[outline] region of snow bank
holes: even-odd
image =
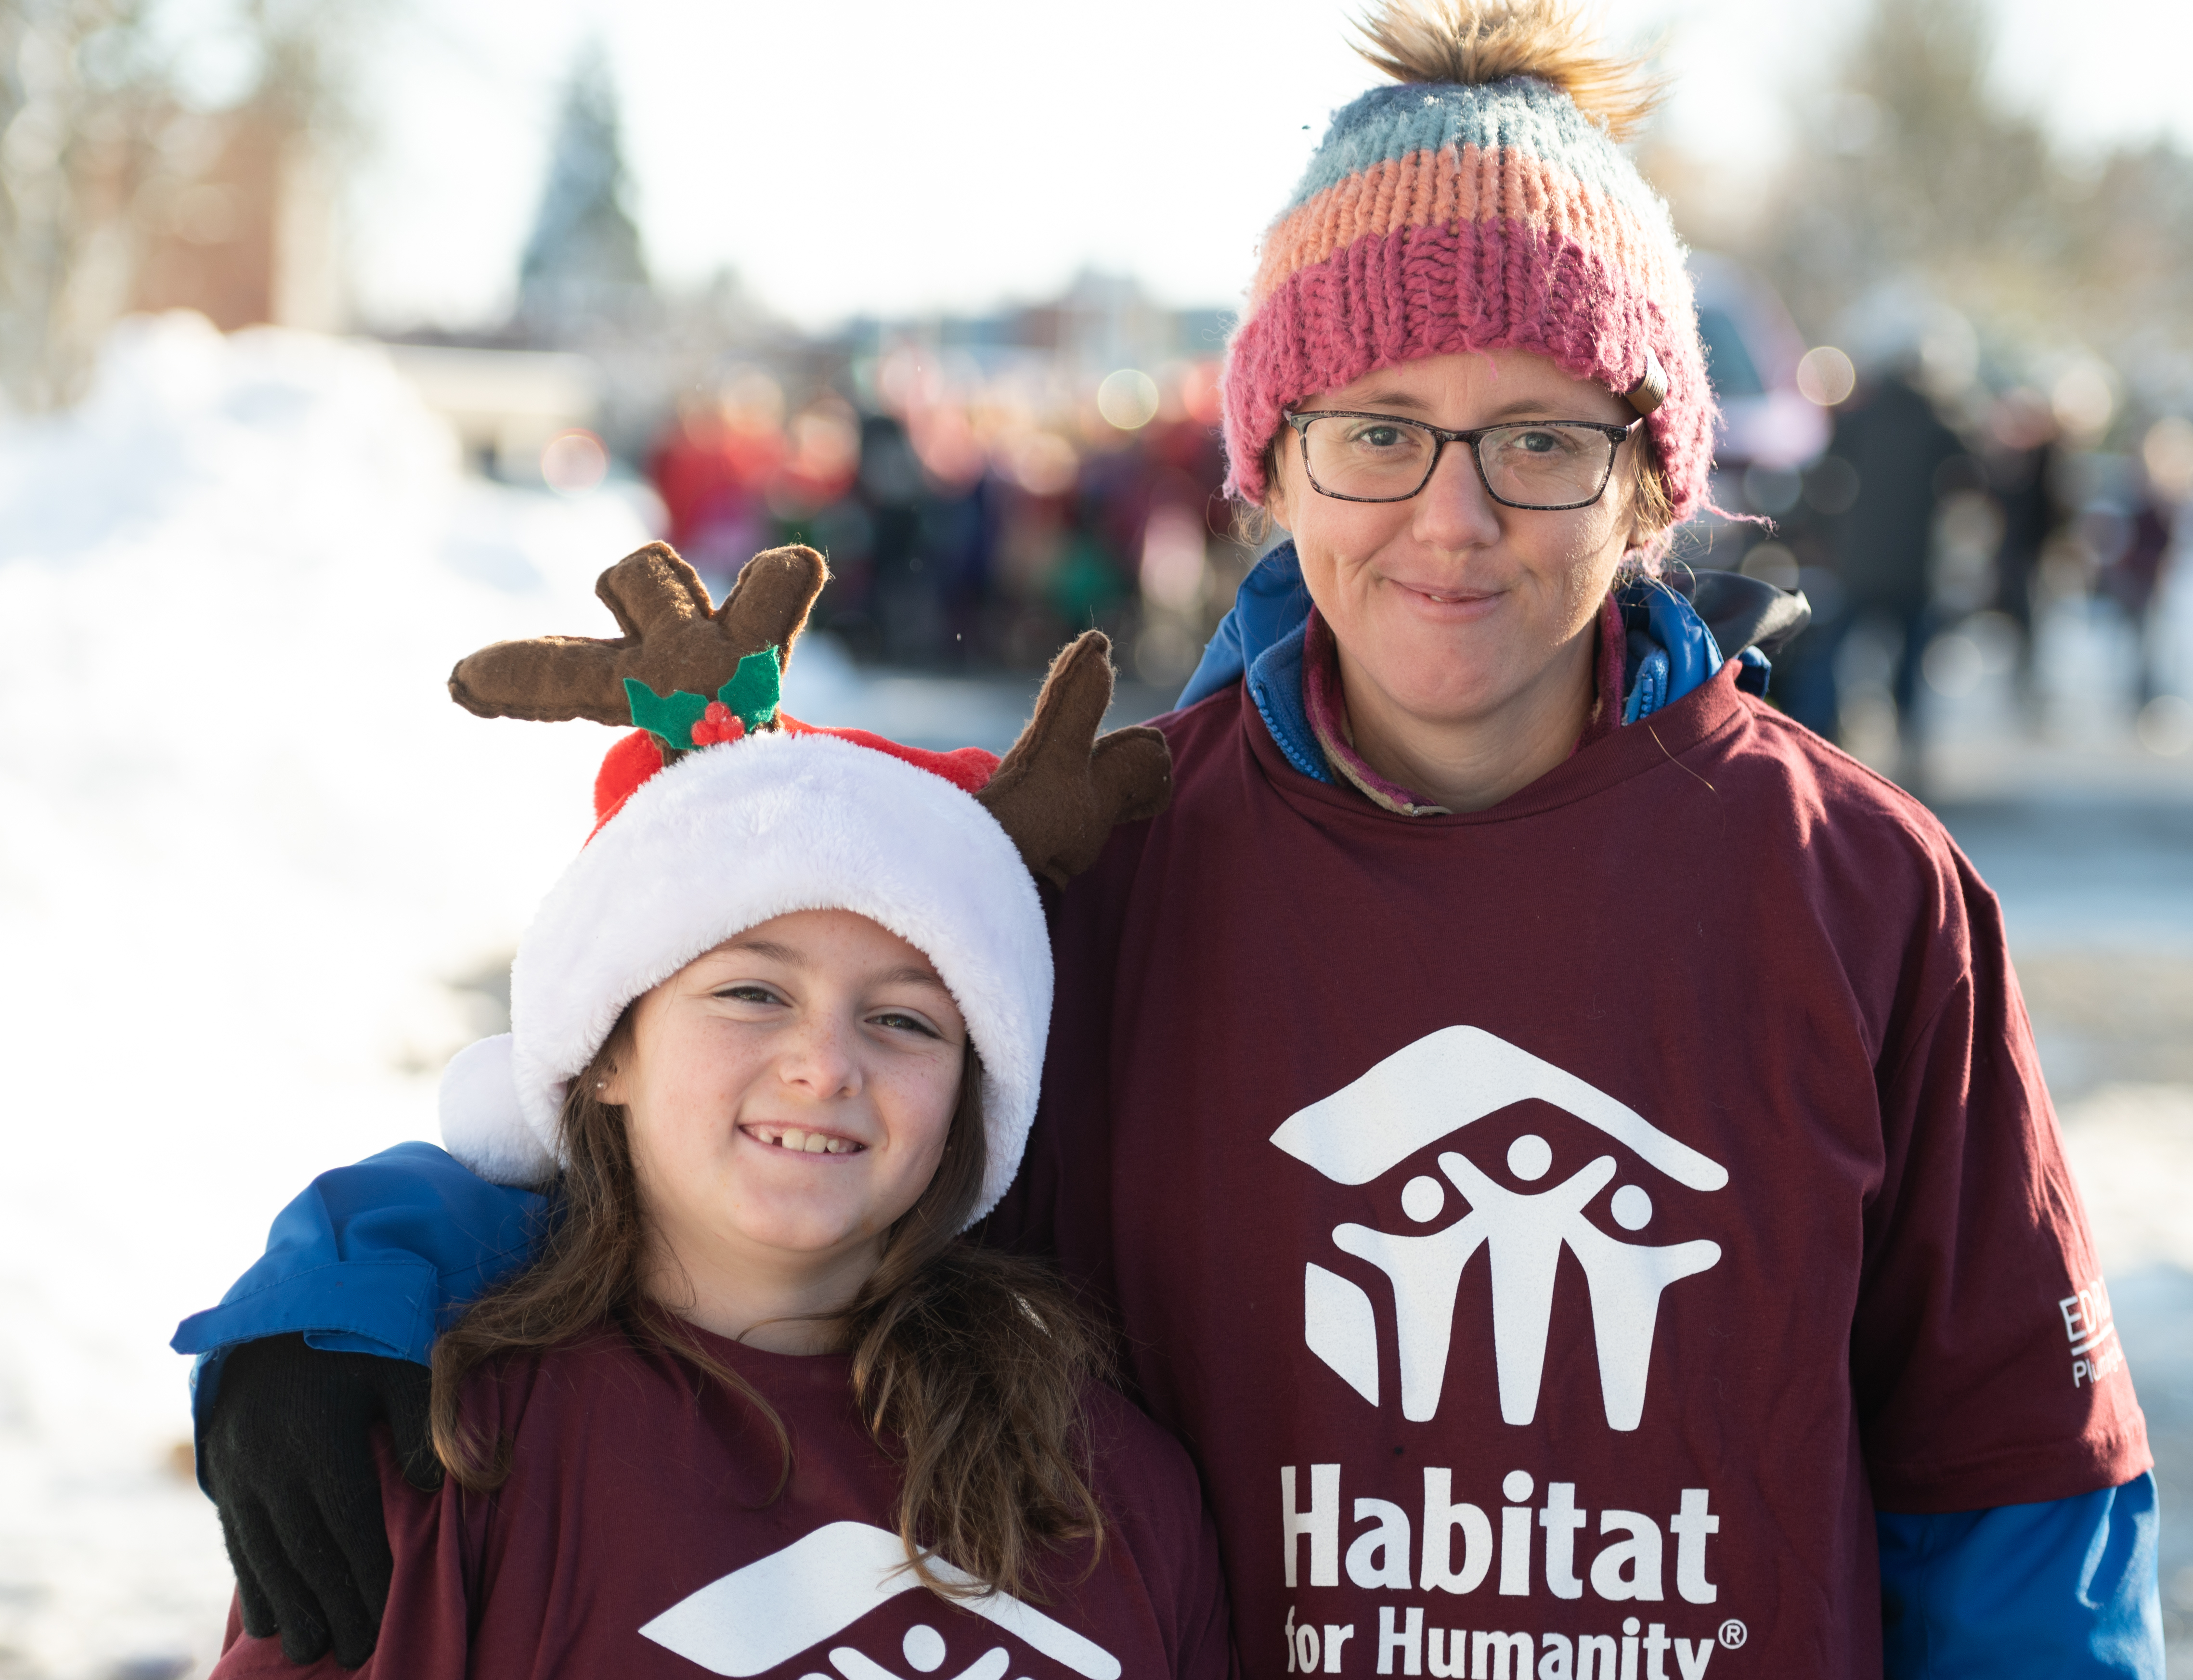
[[[508,635],[609,626],[590,589],[597,573],[646,537],[631,504],[610,493],[572,502],[466,481],[450,437],[371,347],[266,330],[223,339],[194,316],[129,323],[112,340],[93,397],[72,414],[0,432],[0,1019],[9,1115],[0,1188],[0,1669],[12,1675],[179,1674],[212,1655],[229,1593],[213,1511],[171,1460],[188,1432],[184,1360],[164,1351],[175,1321],[214,1300],[260,1248],[271,1214],[318,1169],[433,1130],[432,1082],[448,1053],[489,1026],[492,1004],[450,985],[504,964],[532,907],[587,831],[588,788],[607,731],[475,720],[449,703],[443,682],[455,657]]]

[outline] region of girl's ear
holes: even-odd
[[[614,1061],[601,1066],[594,1075],[595,1095],[598,1100],[607,1106],[624,1106],[628,1100],[625,1088],[627,1083],[621,1064]]]
[[[627,1003],[584,1077],[593,1086],[593,1094],[598,1101],[610,1106],[626,1106],[629,1100],[629,1079],[627,1071],[634,1059],[634,1014],[642,1000],[635,999]]]

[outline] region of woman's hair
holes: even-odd
[[[931,1589],[965,1596],[992,1586],[1024,1597],[1037,1595],[1033,1574],[1040,1551],[1074,1539],[1102,1540],[1101,1511],[1090,1482],[1082,1407],[1085,1387],[1104,1373],[1102,1342],[1063,1287],[1034,1262],[981,1249],[958,1237],[976,1204],[987,1162],[980,1061],[971,1040],[943,1153],[931,1183],[886,1235],[880,1266],[837,1322],[851,1362],[856,1402],[874,1437],[905,1466],[896,1523],[915,1571]],[[742,1397],[774,1432],[782,1460],[775,1498],[792,1474],[793,1440],[782,1420],[745,1378],[706,1350],[642,1289],[651,1255],[623,1108],[598,1100],[597,1086],[629,1043],[630,1009],[592,1063],[570,1086],[559,1119],[567,1164],[553,1190],[551,1223],[531,1263],[473,1305],[432,1346],[431,1418],[435,1451],[461,1487],[484,1493],[508,1476],[508,1441],[484,1442],[461,1419],[465,1381],[490,1361],[550,1348],[608,1324],[642,1346],[668,1349]],[[951,1586],[931,1566],[940,1557],[974,1577],[980,1586]]]
[[[1355,50],[1396,83],[1480,85],[1527,75],[1561,89],[1581,112],[1618,141],[1631,138],[1664,98],[1665,89],[1639,60],[1609,54],[1599,47],[1592,21],[1577,0],[1384,0],[1357,26],[1364,38]]]

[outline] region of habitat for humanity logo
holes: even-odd
[[[697,1591],[640,1628],[640,1634],[719,1676],[759,1676],[843,1633],[863,1616],[920,1584],[910,1569],[900,1536],[873,1525],[848,1521],[828,1524]],[[1119,1680],[1122,1665],[1105,1649],[1016,1597],[996,1591],[954,1602],[1085,1680]],[[950,1651],[944,1635],[925,1623],[907,1630],[896,1654],[920,1675],[944,1669]],[[827,1660],[844,1680],[904,1680],[896,1670],[849,1643],[829,1649]],[[1016,1662],[1005,1645],[992,1644],[971,1663],[940,1680],[1003,1680]],[[972,1578],[939,1561],[931,1567],[948,1585],[973,1586]]]
[[[1602,1153],[1547,1190],[1513,1190],[1457,1148],[1436,1157],[1446,1185],[1427,1174],[1412,1177],[1400,1192],[1402,1214],[1429,1231],[1411,1233],[1345,1222],[1331,1232],[1335,1246],[1377,1266],[1390,1281],[1395,1310],[1402,1415],[1415,1422],[1432,1420],[1440,1403],[1463,1272],[1480,1247],[1487,1250],[1501,1414],[1508,1425],[1530,1425],[1537,1410],[1560,1256],[1564,1247],[1577,1259],[1587,1281],[1606,1420],[1613,1431],[1634,1431],[1640,1423],[1660,1295],[1670,1284],[1715,1266],[1721,1249],[1705,1239],[1657,1246],[1611,1237],[1583,1210],[1619,1173],[1615,1156]],[[1388,1057],[1343,1089],[1291,1115],[1269,1140],[1337,1183],[1367,1185],[1423,1148],[1514,1104],[1534,1098],[1568,1111],[1688,1190],[1713,1192],[1726,1185],[1726,1169],[1585,1082],[1481,1029],[1457,1026],[1437,1031]],[[1313,1262],[1305,1270],[1305,1336],[1309,1349],[1372,1405],[1380,1403],[1378,1332],[1371,1299],[1356,1283]],[[1553,1170],[1555,1152],[1544,1138],[1527,1132],[1509,1144],[1505,1165],[1514,1179],[1534,1184]],[[1624,1183],[1614,1190],[1606,1211],[1624,1231],[1641,1231],[1654,1219],[1652,1197],[1640,1184]],[[1451,1184],[1468,1210],[1442,1226]]]

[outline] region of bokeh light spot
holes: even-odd
[[[2139,712],[2135,728],[2143,746],[2160,757],[2179,757],[2193,749],[2193,703],[2178,694],[2165,694],[2150,700]]]
[[[2142,445],[2142,460],[2156,494],[2172,502],[2193,501],[2193,422],[2181,416],[2171,415],[2156,421],[2148,431]]]
[[[596,435],[581,428],[558,433],[543,449],[541,459],[541,473],[551,489],[565,495],[581,495],[598,488],[607,476],[610,462],[607,449]]]
[[[2107,428],[2116,407],[2116,395],[2110,369],[2091,358],[2076,361],[2058,377],[2050,388],[2049,397],[2056,419],[2067,432],[2080,439],[2097,439]]]
[[[1815,511],[1832,517],[1845,513],[1857,502],[1861,489],[1859,476],[1852,466],[1840,456],[1825,455],[1805,473],[1803,496],[1807,505]]]
[[[1025,434],[1011,444],[1006,464],[1010,475],[1022,489],[1035,496],[1061,495],[1074,486],[1079,465],[1078,454],[1068,440],[1053,431],[1037,431]]]
[[[1181,397],[1188,417],[1200,426],[1217,425],[1221,414],[1220,367],[1215,361],[1194,363],[1183,373],[1181,383]]]
[[[1785,546],[1776,542],[1759,543],[1745,553],[1740,567],[1743,574],[1767,583],[1778,589],[1794,591],[1800,585],[1800,568],[1794,552]]]
[[[1823,345],[1808,351],[1799,363],[1795,379],[1801,393],[1808,400],[1821,407],[1833,407],[1847,400],[1856,387],[1856,371],[1851,358],[1841,349]]]
[[[1144,426],[1157,414],[1160,395],[1154,380],[1137,369],[1121,369],[1107,376],[1099,386],[1096,399],[1099,413],[1108,424],[1121,431],[1134,431]]]
[[[1155,605],[1183,614],[1192,609],[1201,597],[1206,563],[1205,528],[1199,510],[1174,504],[1161,504],[1152,510],[1147,523],[1139,570],[1142,593]]]
[[[1802,486],[1801,476],[1795,471],[1755,465],[1747,469],[1743,480],[1745,498],[1758,512],[1778,517],[1787,513],[1797,502]]]
[[[1960,698],[1976,690],[1985,671],[1982,651],[1974,638],[1959,630],[1939,636],[1928,644],[1923,655],[1922,670],[1929,687],[1948,698]]]

